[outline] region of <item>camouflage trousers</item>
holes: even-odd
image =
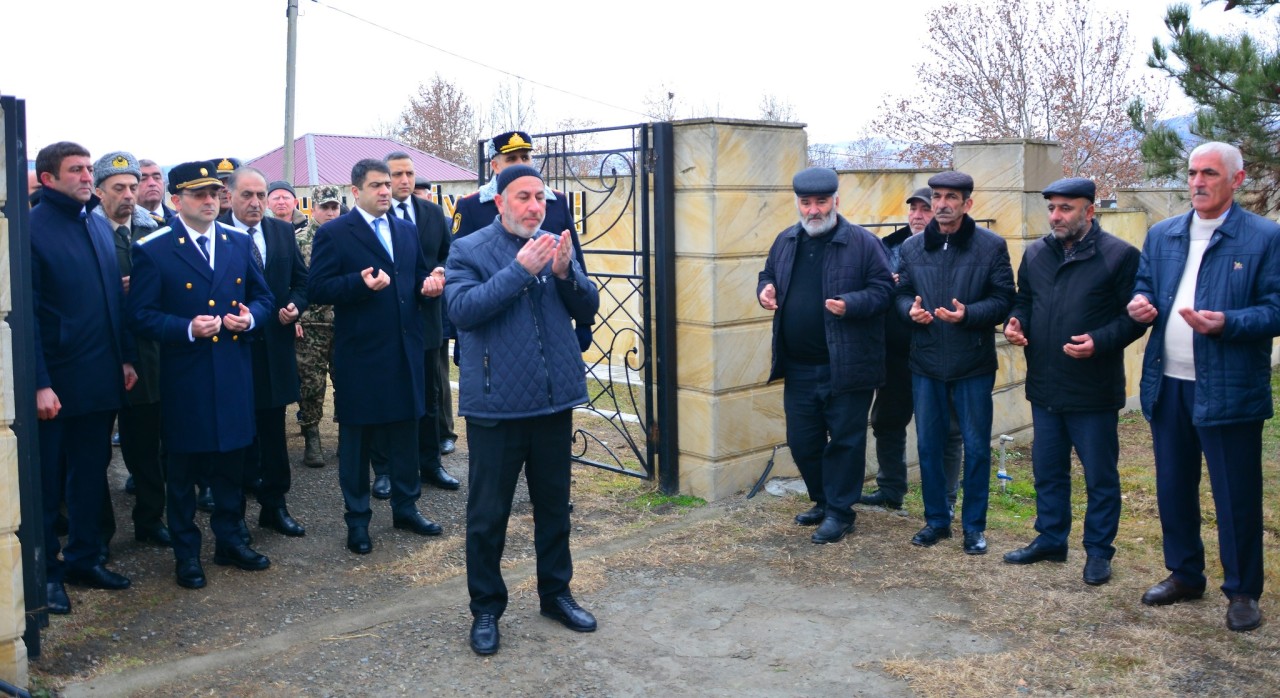
[[[303,337],[296,342],[296,353],[300,387],[300,397],[299,402],[301,427],[305,428],[319,424],[322,418],[327,382],[332,376],[333,338],[333,326],[329,324],[313,324],[303,323]]]

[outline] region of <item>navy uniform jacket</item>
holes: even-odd
[[[141,336],[158,341],[161,346],[161,368],[162,436],[167,450],[176,453],[226,452],[249,446],[255,435],[253,376],[248,336],[224,328],[214,337],[189,339],[188,327],[195,316],[237,314],[242,303],[249,306],[256,330],[275,320],[273,297],[248,248],[252,243],[244,232],[216,223],[211,229],[216,269],[212,269],[178,216],[173,219],[171,227],[163,229],[133,245],[133,266],[127,307],[132,329]]]
[[[352,425],[382,424],[421,418],[426,413],[425,392],[423,324],[418,305],[426,300],[420,292],[428,270],[414,226],[388,213],[394,257],[393,262],[358,208],[318,228],[312,247],[308,294],[311,303],[334,305],[334,344],[333,348],[335,420]],[[389,286],[377,292],[367,288],[360,272],[369,267],[386,272],[392,278]]]
[[[267,248],[264,277],[274,300],[272,316],[252,333],[254,341],[263,343],[266,352],[255,351],[254,362],[255,407],[259,409],[285,406],[299,400],[299,381],[297,371],[295,344],[296,338],[294,324],[282,325],[278,318],[278,310],[293,302],[301,313],[307,308],[307,268],[298,247],[292,226],[288,223],[267,216],[259,223]],[[231,214],[221,216],[220,221],[231,227]]]
[[[428,272],[437,267],[443,267],[448,256],[451,242],[448,226],[443,210],[440,206],[410,194],[409,200],[413,209],[420,245]],[[429,349],[439,349],[445,341],[442,325],[443,296],[435,298],[423,298],[420,305],[424,326],[424,344]],[[393,199],[390,215],[399,216],[398,202]]]
[[[60,418],[118,409],[123,404],[124,394],[122,363],[133,361],[132,346],[123,333],[123,288],[112,241],[113,234],[102,217],[87,215],[85,205],[55,190],[46,188],[30,215],[33,304],[35,315],[34,333],[37,389],[52,388],[61,403]]]

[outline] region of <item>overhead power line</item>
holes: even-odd
[[[649,119],[650,115],[629,108],[623,107],[529,78],[437,46],[389,27],[357,15],[338,7],[316,0],[311,0],[313,3],[362,23],[433,50],[467,62],[485,69],[582,100],[602,106],[636,115]]]

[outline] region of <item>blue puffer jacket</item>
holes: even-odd
[[[448,315],[458,331],[462,354],[460,363],[459,414],[468,418],[511,419],[552,414],[584,403],[587,399],[583,361],[571,319],[589,323],[599,307],[599,293],[574,260],[567,281],[554,277],[549,263],[537,277],[529,274],[514,258],[526,241],[509,233],[496,222],[454,242],[446,266],[445,298]],[[552,233],[539,231],[533,239]]]
[[[1273,337],[1280,334],[1280,225],[1233,204],[1223,225],[1214,232],[1203,255],[1198,275],[1194,308],[1225,312],[1225,326],[1221,335],[1211,336],[1195,333],[1193,339],[1196,377],[1192,422],[1200,427],[1264,420],[1273,415],[1270,385],[1270,357]],[[1178,310],[1172,307],[1187,259],[1192,212],[1153,225],[1144,243],[1134,293],[1144,295],[1159,311],[1146,348],[1141,381],[1141,401],[1144,414],[1149,421],[1162,383],[1165,326]]]

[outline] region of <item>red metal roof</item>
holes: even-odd
[[[294,140],[294,158],[293,177],[288,179],[294,186],[307,187],[325,184],[346,185],[350,183],[351,168],[358,161],[365,158],[381,159],[389,153],[397,150],[409,153],[414,163],[416,175],[434,182],[459,181],[476,181],[476,172],[392,139],[368,136],[351,136],[324,134],[306,134]],[[284,150],[283,146],[244,163],[261,170],[269,181],[280,179],[283,171]]]

